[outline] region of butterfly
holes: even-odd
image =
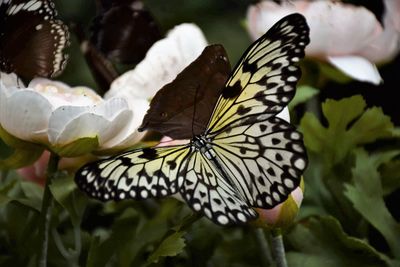
[[[150,106],[138,131],[149,130],[153,130],[170,137],[174,139],[186,139],[191,138],[204,132],[216,102],[226,81],[228,80],[231,68],[227,54],[222,45],[210,45],[205,48],[200,56],[188,66],[171,82],[162,87],[151,100]],[[185,94],[181,94],[182,90],[184,90]]]
[[[202,134],[194,136],[188,144],[160,147],[151,147],[129,151],[113,157],[85,165],[76,173],[75,180],[79,188],[90,196],[104,201],[111,200],[156,198],[179,194],[195,212],[201,213],[218,225],[242,224],[258,217],[253,207],[270,209],[287,199],[288,195],[299,185],[301,176],[307,165],[307,156],[301,135],[292,125],[276,116],[287,105],[294,95],[297,82],[301,75],[300,69],[296,64],[304,55],[305,46],[309,43],[309,29],[304,17],[299,14],[292,14],[283,18],[247,49],[222,89],[206,128]]]
[[[66,65],[67,57],[62,50],[67,47],[69,43],[69,33],[66,25],[59,20],[55,19],[57,13],[53,2],[49,0],[0,0],[0,71],[8,73],[13,72],[22,77],[30,79],[36,76],[47,77],[54,77],[60,74]]]
[[[137,63],[142,60],[153,43],[162,37],[158,26],[150,12],[144,9],[142,1],[137,0],[100,0],[100,9],[99,13],[93,22],[91,41],[107,58],[121,63],[130,64]]]

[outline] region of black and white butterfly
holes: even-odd
[[[251,45],[246,51],[223,88],[204,133],[193,138],[188,144],[163,147],[156,147],[133,150],[110,158],[85,165],[76,173],[76,181],[79,187],[90,196],[102,200],[141,199],[179,194],[193,210],[203,214],[217,224],[223,225],[244,223],[258,216],[252,207],[271,208],[287,199],[288,195],[299,185],[301,176],[307,166],[307,157],[301,134],[295,130],[292,125],[276,116],[289,102],[294,96],[296,84],[301,74],[300,68],[294,64],[304,56],[304,48],[309,42],[309,29],[303,16],[299,14],[292,14],[280,20],[265,34]]]
[[[61,73],[66,64],[67,56],[63,53],[63,49],[69,44],[69,35],[67,26],[55,18],[57,14],[54,4],[51,0],[0,0],[0,71],[8,73],[13,72],[22,77],[30,79],[36,76],[47,77],[54,77]]]

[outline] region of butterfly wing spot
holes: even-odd
[[[227,86],[223,89],[221,94],[222,98],[227,99],[231,99],[236,97],[241,93],[242,89],[242,87],[239,80],[231,86]]]
[[[229,223],[229,220],[227,216],[223,215],[219,215],[217,218],[218,223],[222,225],[225,225]]]
[[[168,161],[167,163],[170,167],[171,170],[173,170],[177,167],[177,163],[174,161]]]
[[[273,202],[271,197],[270,196],[266,196],[265,200],[268,205],[271,206],[273,205]]]
[[[242,222],[246,222],[247,220],[246,216],[242,213],[240,212],[239,211],[236,215],[237,219]]]
[[[140,196],[143,198],[147,198],[149,194],[147,190],[145,189],[141,189]]]
[[[272,192],[272,198],[277,202],[281,201],[280,200],[280,195],[276,192]]]
[[[201,209],[202,208],[200,203],[194,203],[193,205],[193,209],[196,211],[200,211]]]
[[[286,189],[281,185],[279,184],[278,183],[276,187],[278,191],[281,195],[286,195],[287,193]]]
[[[284,181],[284,184],[287,188],[292,189],[294,188],[294,183],[290,178],[286,178],[282,181]]]
[[[277,152],[275,155],[275,158],[278,162],[283,160],[283,158],[281,154]]]
[[[157,151],[153,148],[145,148],[142,150],[142,154],[137,157],[150,160],[156,159],[157,157]]]
[[[298,158],[294,160],[294,164],[293,164],[297,169],[301,170],[305,169],[306,165],[306,161],[305,160],[301,158]]]

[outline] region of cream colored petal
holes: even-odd
[[[128,110],[124,110],[116,115],[112,121],[110,121],[98,114],[90,113],[85,113],[70,121],[63,129],[59,134],[52,144],[55,145],[65,145],[70,143],[80,138],[89,137],[98,137],[100,146],[105,141],[110,138],[120,130],[124,126],[123,121],[127,119],[131,116],[131,112]]]
[[[259,37],[267,31],[273,24],[286,15],[297,12],[304,15],[310,28],[310,43],[306,48],[306,54],[309,56],[321,57],[332,56],[339,56],[357,53],[363,49],[373,40],[382,33],[382,27],[372,12],[363,7],[355,6],[338,2],[326,1],[315,1],[311,2],[307,1],[285,1],[280,5],[270,1],[264,1],[249,8],[247,16],[249,32],[254,39]]]
[[[371,11],[363,7],[355,6],[338,2],[324,1],[317,1],[312,3],[304,13],[310,28],[310,43],[306,48],[306,54],[314,56],[340,56],[350,54],[355,54],[364,48],[368,43],[381,34],[382,28],[379,22]]]
[[[125,100],[118,98],[114,98],[108,101],[103,102],[96,106],[87,106],[83,107],[69,106],[58,107],[53,113],[50,119],[49,128],[49,139],[52,144],[65,145],[79,138],[98,136],[100,144],[107,141],[117,135],[123,126],[118,120],[122,118],[126,121],[131,120],[131,113]]]
[[[339,69],[349,76],[357,80],[372,83],[376,85],[380,84],[383,81],[375,65],[364,58],[356,56],[346,56],[344,57],[328,57],[328,61],[337,68]]]
[[[12,88],[6,89],[3,85],[0,91],[0,122],[3,128],[9,133],[21,139],[28,141],[40,142],[47,143],[47,130],[49,118],[52,111],[52,105],[42,96],[38,93],[31,90]]]
[[[121,147],[128,147],[133,145],[136,143],[144,136],[145,132],[138,132],[137,129],[141,124],[144,116],[149,108],[149,104],[147,100],[139,99],[135,99],[132,104],[132,109],[131,107],[132,114],[131,118],[124,121],[125,127],[121,128],[121,129],[117,135],[114,135],[114,137],[103,143],[99,149],[106,149],[111,148],[116,146]]]
[[[7,73],[0,72],[0,80],[3,82],[4,86],[9,87],[13,86],[16,87],[20,87],[24,88],[25,87],[23,82],[18,77],[15,73],[11,73],[7,74]]]

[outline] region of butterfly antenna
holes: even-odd
[[[194,130],[194,122],[196,113],[197,99],[198,90],[199,86],[197,86],[196,89],[194,97],[194,106],[193,110],[192,123],[192,137],[196,136],[195,135]]]

